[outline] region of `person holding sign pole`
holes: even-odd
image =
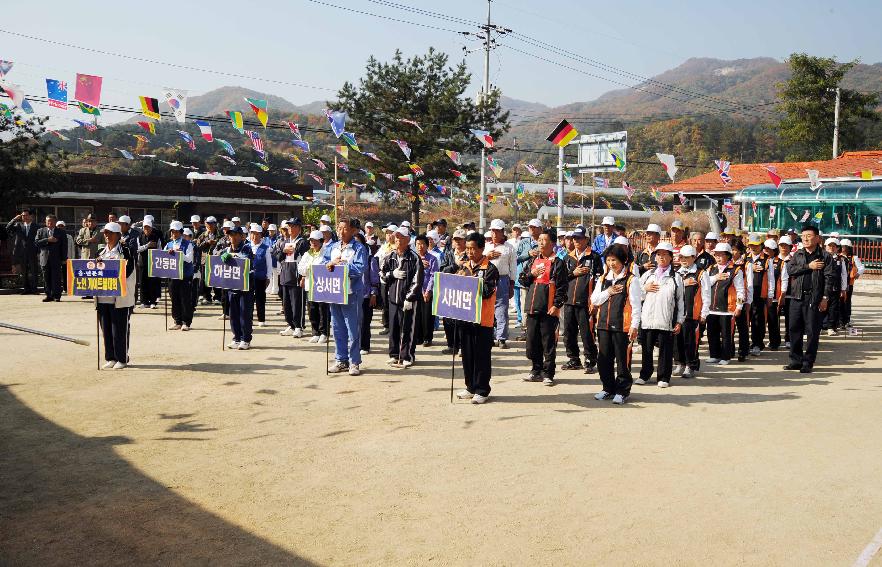
[[[232,258],[251,259],[251,270],[248,276],[251,280],[247,291],[232,289],[226,289],[230,313],[230,323],[233,339],[227,346],[229,349],[249,350],[252,337],[254,306],[255,262],[255,255],[251,247],[245,243],[245,233],[242,227],[233,227],[229,232],[230,246],[221,253],[221,260],[227,264]],[[261,232],[259,225],[254,225]]]
[[[482,281],[482,306],[480,323],[472,323],[465,321],[456,321],[457,333],[461,350],[466,389],[457,393],[458,399],[471,399],[473,404],[482,404],[486,402],[491,392],[490,382],[492,371],[491,352],[494,340],[494,313],[496,305],[495,297],[500,275],[497,268],[484,253],[485,245],[485,237],[477,232],[466,236],[466,253],[469,259],[460,266],[456,273],[463,276],[474,277]]]
[[[416,345],[415,338],[415,304],[423,290],[424,266],[418,255],[410,246],[410,230],[404,226],[395,231],[396,249],[387,255],[381,270],[381,281],[386,285],[387,293],[386,299],[389,305],[389,357],[388,364],[399,367],[407,368],[413,365]]]
[[[312,265],[323,263],[323,248],[324,238],[322,232],[314,229],[309,235],[310,248],[303,254],[298,264],[298,272],[301,276],[301,284],[305,292],[310,292],[310,280],[309,276]],[[330,331],[330,313],[329,304],[315,301],[309,301],[308,306],[309,319],[312,330],[312,337],[309,342],[315,344],[327,344]]]
[[[176,330],[189,331],[193,316],[193,309],[191,289],[194,271],[194,258],[192,242],[183,238],[183,223],[179,221],[173,221],[170,225],[170,233],[171,239],[166,245],[164,249],[171,254],[182,253],[184,264],[184,278],[179,280],[172,279],[169,283],[169,292],[172,305],[172,317],[175,323],[169,330]]]
[[[539,237],[539,253],[521,274],[520,281],[527,289],[524,312],[526,316],[527,356],[532,362],[531,373],[523,380],[532,382],[542,381],[545,386],[554,386],[556,351],[560,311],[566,300],[568,275],[566,262],[557,256],[555,251],[556,233],[555,229],[545,229]]]
[[[347,304],[331,304],[331,321],[335,343],[335,364],[328,369],[332,374],[347,371],[352,376],[360,375],[361,356],[360,352],[361,318],[361,309],[364,292],[363,273],[367,269],[368,255],[367,248],[354,238],[360,227],[360,222],[354,218],[341,218],[338,222],[338,231],[339,239],[326,247],[323,254],[328,271],[333,271],[336,266],[347,265],[350,289]]]
[[[104,341],[105,361],[103,368],[117,370],[125,368],[129,361],[128,353],[129,321],[131,310],[135,303],[135,287],[136,283],[135,262],[129,248],[120,244],[121,230],[119,223],[109,222],[102,228],[106,246],[97,258],[108,260],[126,260],[126,284],[127,294],[122,296],[96,296],[96,304]]]

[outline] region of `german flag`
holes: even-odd
[[[562,120],[547,138],[547,140],[561,147],[564,147],[575,138],[578,134],[577,130],[570,124],[566,120]]]
[[[147,117],[152,118],[157,120],[161,120],[161,116],[159,110],[159,104],[157,99],[143,96],[139,97],[143,114]]]

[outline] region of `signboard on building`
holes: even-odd
[[[626,166],[627,142],[627,131],[598,134],[582,135],[574,142],[578,144],[578,159],[576,164],[568,164],[568,168],[577,169],[579,173],[596,173],[618,171],[624,171]]]

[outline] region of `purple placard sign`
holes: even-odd
[[[325,264],[312,264],[310,268],[310,282],[309,301],[324,303],[341,304],[348,304],[350,289],[348,267],[344,265],[338,265],[333,271],[329,271]]]
[[[445,273],[436,272],[434,276],[432,312],[436,316],[475,323],[481,323],[482,297],[482,280],[478,278]]]

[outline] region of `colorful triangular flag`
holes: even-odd
[[[661,153],[656,153],[657,157],[662,164],[665,169],[667,174],[673,182],[678,168],[676,165],[676,159],[674,155]]]
[[[248,103],[262,125],[266,128],[268,120],[267,104],[266,100],[243,97],[246,102]]]
[[[208,122],[201,120],[196,120],[195,123],[198,127],[202,136],[206,141],[211,142],[213,141],[212,129],[210,124]]]

